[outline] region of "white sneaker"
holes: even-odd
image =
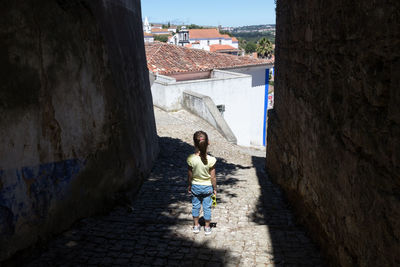
[[[206,227],[204,228],[205,232],[205,235],[210,235],[212,232],[211,227]]]
[[[193,233],[195,233],[196,234],[200,232],[200,225],[196,226],[193,226]]]

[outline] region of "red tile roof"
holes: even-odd
[[[212,52],[224,50],[239,50],[234,47],[229,45],[225,45],[215,44],[214,45],[210,45],[210,52]]]
[[[236,37],[232,37],[232,42],[238,42],[238,39]]]
[[[224,35],[220,34],[218,30],[219,29],[214,28],[212,29],[190,29],[189,32],[189,38],[192,39],[208,39],[221,38],[225,38]]]
[[[187,72],[208,71],[214,69],[223,69],[227,68],[251,66],[270,64],[274,64],[274,58],[268,59],[258,59],[246,56],[238,56],[206,51],[198,49],[193,49],[175,45],[159,42],[145,44],[148,69],[153,72],[157,72],[160,74],[169,74]]]
[[[151,29],[151,32],[154,33],[162,33],[169,34],[171,33],[167,30],[169,29],[159,29],[155,28],[157,29]]]
[[[144,36],[147,36],[152,37],[154,35],[149,33],[144,32]]]

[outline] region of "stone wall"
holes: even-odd
[[[311,235],[320,243],[332,265],[351,266],[398,266],[400,262],[400,94],[399,88],[400,64],[399,1],[353,1],[341,0],[307,1],[277,0],[277,19],[275,101],[275,110],[269,114],[267,168],[270,176],[282,186],[302,221],[308,228]]]
[[[121,198],[132,197],[127,192],[134,192],[148,173],[157,154],[158,149],[149,79],[144,50],[140,1],[106,0],[101,1],[61,0],[5,0],[0,11],[0,214],[0,261],[7,258],[15,252],[64,229],[80,218],[106,210]]]

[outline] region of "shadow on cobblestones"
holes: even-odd
[[[8,266],[214,266],[239,265],[240,258],[230,252],[228,244],[221,243],[217,237],[218,233],[206,237],[203,232],[196,235],[191,232],[192,221],[191,213],[190,197],[187,191],[187,172],[186,157],[193,152],[193,147],[179,139],[160,137],[159,141],[160,145],[160,153],[150,176],[144,183],[133,204],[117,207],[106,215],[84,219],[80,221],[71,229],[56,238],[28,257],[22,258],[15,257],[14,262]],[[228,177],[220,183],[221,195],[231,198],[236,196],[230,188],[235,185],[238,179],[230,176],[243,166],[228,163],[223,159],[219,157],[217,167],[219,176]],[[223,196],[220,201],[224,201]]]
[[[274,261],[277,266],[325,266],[321,259],[321,255],[319,250],[308,237],[304,229],[299,225],[297,225],[289,206],[286,201],[284,194],[278,186],[272,183],[265,171],[265,158],[252,156],[252,161],[253,165],[256,169],[258,179],[261,190],[261,194],[256,206],[256,208],[251,217],[254,222],[261,225],[267,225],[270,240],[265,240],[270,242],[271,247],[270,251],[273,252]]]

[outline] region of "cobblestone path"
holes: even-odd
[[[144,183],[132,208],[118,207],[107,215],[82,220],[73,228],[51,241],[38,257],[28,263],[28,266],[154,266],[322,266],[320,254],[301,228],[296,225],[289,209],[283,200],[280,190],[269,181],[264,172],[265,151],[243,148],[227,143],[218,133],[202,120],[184,111],[168,113],[155,109],[161,151],[151,175]],[[190,197],[187,192],[186,176],[187,172],[186,159],[187,155],[193,152],[192,141],[192,134],[199,129],[207,131],[211,140],[210,153],[217,157],[218,206],[212,210],[213,233],[206,237],[203,229],[198,235],[191,232],[192,223]]]

